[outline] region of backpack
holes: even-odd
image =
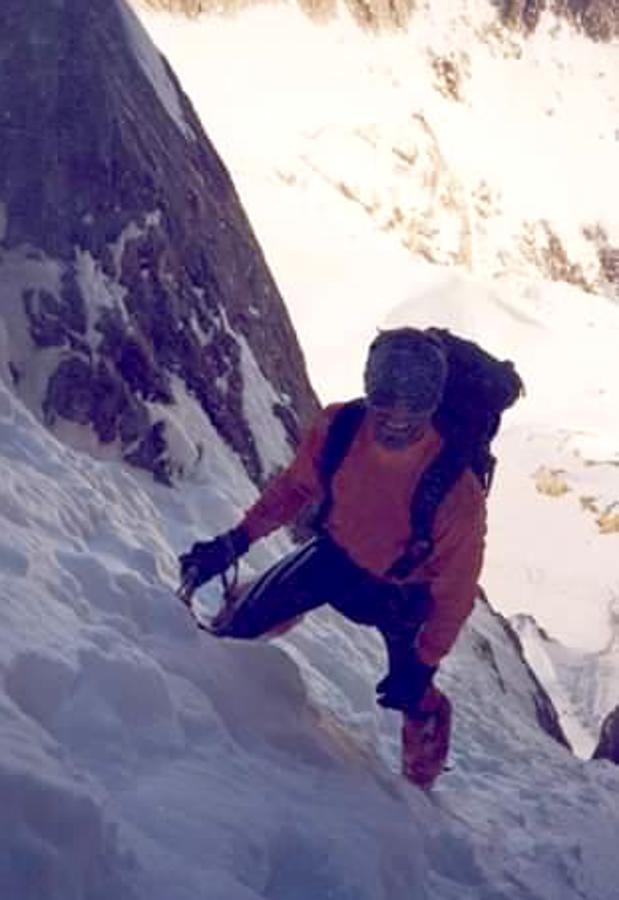
[[[486,496],[490,489],[496,461],[490,450],[491,443],[499,428],[502,412],[515,403],[524,390],[524,385],[512,362],[498,360],[473,342],[456,336],[444,329],[429,329],[425,332],[435,338],[445,351],[448,364],[448,375],[442,400],[433,417],[433,425],[444,440],[441,451],[424,472],[412,497],[410,513],[411,537],[406,549],[385,574],[396,579],[405,578],[431,555],[433,548],[432,534],[435,515],[441,503],[467,467],[477,476]],[[337,413],[327,434],[319,462],[319,474],[325,495],[315,520],[315,528],[323,529],[333,502],[331,487],[333,478],[348,452],[366,414],[367,406],[365,399],[360,398],[344,405]]]

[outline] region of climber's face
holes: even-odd
[[[398,401],[385,405],[369,404],[369,414],[375,440],[384,447],[393,450],[404,449],[421,438],[430,424],[433,415],[435,410],[413,411],[403,402]]]

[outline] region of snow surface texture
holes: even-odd
[[[2,784],[0,890],[4,898],[179,900],[310,900],[327,896],[343,900],[448,900],[613,899],[619,871],[615,848],[619,812],[614,801],[619,772],[612,764],[580,762],[538,728],[525,669],[497,619],[482,605],[441,677],[457,708],[453,765],[431,800],[397,778],[398,716],[375,707],[372,687],[384,668],[382,649],[372,631],[348,626],[329,611],[313,615],[281,644],[222,642],[201,635],[172,593],[176,576],[175,554],[196,538],[229,526],[254,494],[236,458],[205,425],[205,463],[184,490],[168,490],[119,465],[90,459],[58,444],[8,390],[5,352],[0,355],[0,587],[2,595],[0,778]],[[255,549],[245,569],[248,576],[286,547],[281,536]],[[208,586],[201,599],[212,609],[217,602],[216,587]]]

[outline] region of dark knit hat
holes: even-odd
[[[424,412],[433,410],[440,402],[447,376],[447,360],[439,339],[419,330],[411,328],[400,328],[382,332],[375,338],[370,347],[364,374],[365,391],[369,402],[377,406],[389,406],[399,402],[405,403],[412,412]]]

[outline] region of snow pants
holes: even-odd
[[[281,633],[296,623],[306,613],[327,603],[354,623],[377,628],[385,641],[390,670],[406,677],[407,665],[414,665],[414,640],[429,611],[431,600],[429,592],[423,585],[397,585],[379,580],[358,566],[324,534],[289,554],[269,569],[243,593],[217,629],[218,636],[246,639]],[[436,687],[430,687],[415,715],[405,714],[402,729],[402,769],[405,776],[420,787],[429,787],[443,768],[448,753],[450,724],[450,703]]]

